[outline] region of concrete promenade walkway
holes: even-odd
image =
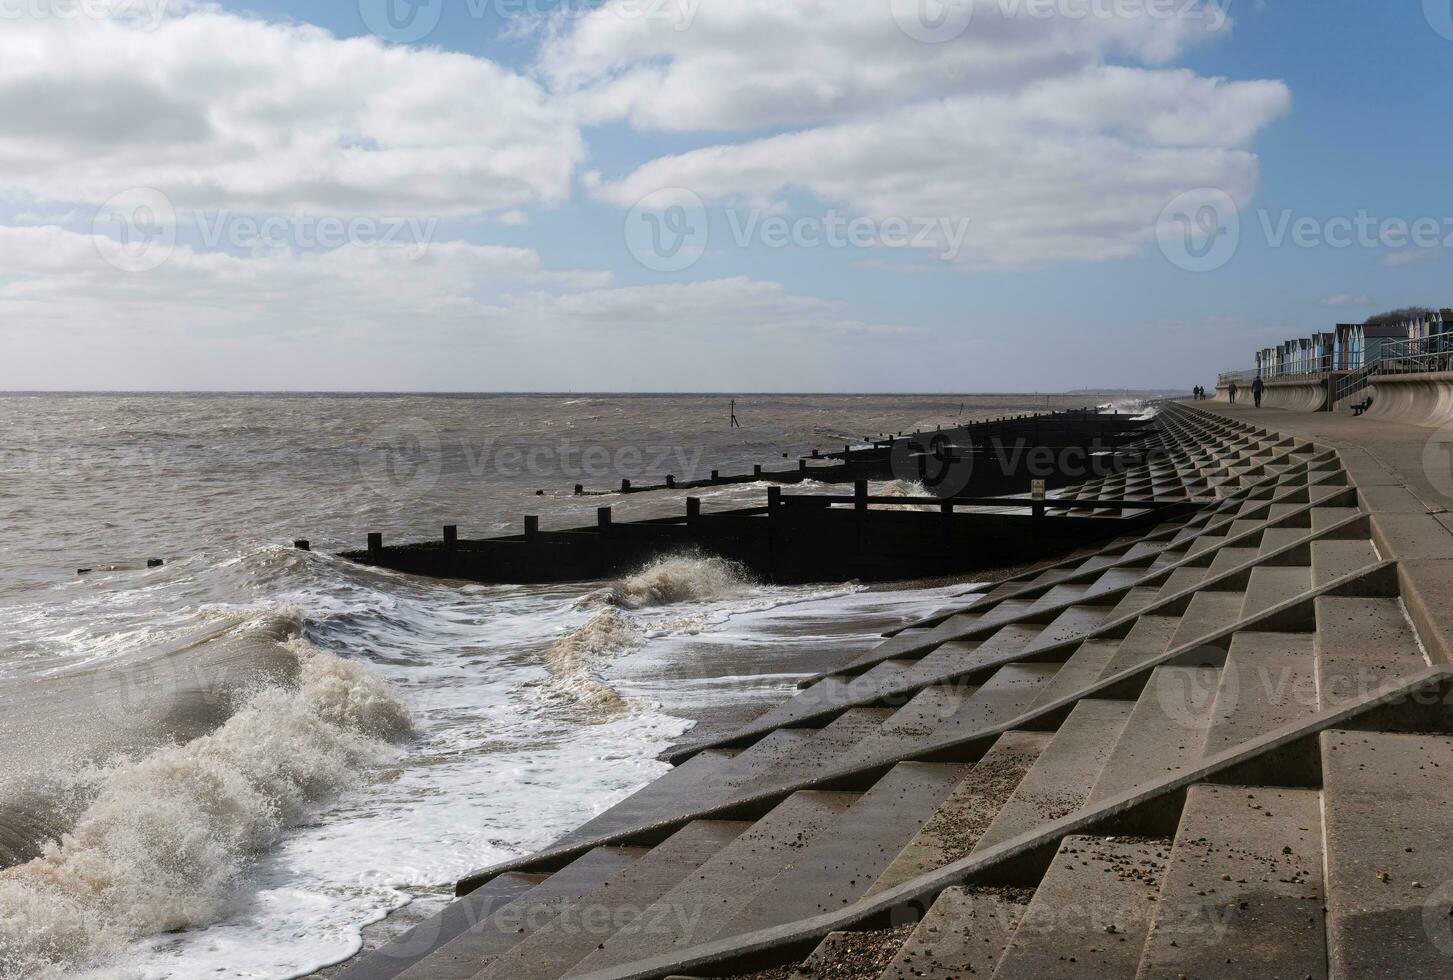
[[[1192,407],[1336,448],[1351,480],[1360,489],[1363,505],[1371,520],[1372,538],[1382,558],[1398,560],[1410,613],[1415,617],[1425,644],[1433,644],[1435,660],[1453,662],[1453,424],[1441,429],[1353,416],[1349,413],[1301,412],[1208,402],[1186,402]]]
[[[1257,978],[1453,977],[1453,630],[1452,460],[1433,429],[1343,417],[1200,402],[1168,405],[1143,443],[1143,465],[1055,492],[1071,511],[1093,514],[1102,500],[1181,500],[1194,512],[957,597],[927,618],[896,626],[752,721],[671,752],[671,771],[544,850],[461,879],[454,905],[346,969],[344,980],[665,980],[672,977],[792,980]]]

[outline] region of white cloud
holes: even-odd
[[[1252,198],[1259,176],[1259,160],[1246,146],[1256,132],[1289,107],[1289,94],[1281,83],[1208,80],[1188,71],[1103,67],[1042,81],[1015,92],[934,100],[863,119],[734,145],[714,146],[654,160],[594,193],[625,208],[663,187],[686,187],[708,201],[780,206],[783,199],[799,191],[876,219],[969,219],[969,240],[960,260],[972,265],[994,265],[1056,260],[1099,260],[1132,256],[1152,237],[1159,212],[1178,194],[1191,188],[1220,188],[1243,206]]]
[[[182,208],[284,211],[300,208],[332,214],[470,215],[565,201],[585,145],[569,113],[534,82],[479,57],[382,44],[371,38],[341,39],[311,26],[270,23],[203,8],[163,19],[153,30],[132,20],[43,17],[5,20],[0,41],[0,186],[44,202],[98,203],[129,187],[156,187]]]
[[[855,319],[840,302],[795,294],[780,284],[741,278],[689,283],[614,288],[607,273],[549,269],[532,249],[433,243],[416,259],[411,248],[345,246],[326,253],[237,256],[178,247],[156,270],[140,274],[122,272],[103,262],[89,235],[53,227],[0,227],[0,311],[12,356],[0,361],[0,388],[69,387],[250,387],[262,376],[293,387],[355,388],[382,377],[440,378],[435,386],[552,390],[564,387],[711,387],[712,373],[735,364],[743,382],[770,347],[778,384],[792,386],[828,365],[846,336],[863,342],[901,340],[912,330]],[[297,365],[280,363],[288,356],[306,359],[309,375],[288,381]]]
[[[1165,63],[1196,42],[1220,36],[1228,29],[1224,3],[1147,4],[1145,8],[1164,8],[1166,15],[1096,16],[1094,11],[1115,11],[1101,0],[1058,0],[1059,16],[1040,16],[1042,1],[978,0],[963,32],[945,43],[922,43],[900,22],[919,0],[891,3],[887,0],[671,0],[659,5],[661,16],[641,16],[641,0],[613,0],[599,9],[564,21],[542,50],[539,69],[557,91],[571,95],[585,116],[597,120],[625,118],[639,128],[688,131],[754,129],[853,117],[921,98],[938,98],[965,92],[1007,91],[1046,77],[1071,75],[1114,55],[1145,63]]]
[[[1389,268],[1398,268],[1416,264],[1433,259],[1440,254],[1440,249],[1411,247],[1387,253],[1379,261],[1379,265]]]
[[[1320,304],[1327,307],[1335,308],[1364,307],[1372,305],[1374,301],[1372,297],[1366,294],[1335,294],[1320,299]]]

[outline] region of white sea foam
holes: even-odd
[[[248,863],[317,802],[341,790],[364,767],[388,756],[387,741],[410,731],[409,715],[384,682],[361,666],[293,641],[301,665],[297,687],[261,689],[218,730],[186,744],[161,748],[137,760],[118,763],[88,775],[96,794],[70,830],[35,860],[0,873],[0,977],[11,980],[58,976],[70,967],[119,951],[128,941],[149,934],[205,925],[215,920]]]
[[[739,590],[748,582],[749,576],[740,565],[718,557],[697,555],[679,555],[658,558],[639,571],[592,595],[589,600],[631,610],[718,598]]]
[[[742,591],[748,579],[746,571],[737,564],[718,557],[699,555],[675,555],[656,559],[637,572],[586,596],[576,607],[597,610],[589,620],[550,645],[541,656],[551,675],[552,690],[603,717],[633,707],[600,676],[599,669],[608,659],[643,643],[646,637],[674,631],[691,632],[701,627],[695,617],[680,617],[670,624],[639,622],[627,612],[725,598]]]

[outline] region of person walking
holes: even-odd
[[[1252,384],[1252,391],[1255,407],[1260,408],[1262,403],[1262,399],[1265,385],[1262,379],[1259,375],[1254,380]]]
[[[1239,388],[1236,382],[1232,381],[1228,388],[1229,400],[1231,404],[1235,403]]]

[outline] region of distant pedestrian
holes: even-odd
[[[1228,385],[1229,402],[1235,404],[1238,391],[1238,385],[1233,381]]]
[[[1261,407],[1264,388],[1264,382],[1259,375],[1252,383],[1252,391],[1256,408]]]

